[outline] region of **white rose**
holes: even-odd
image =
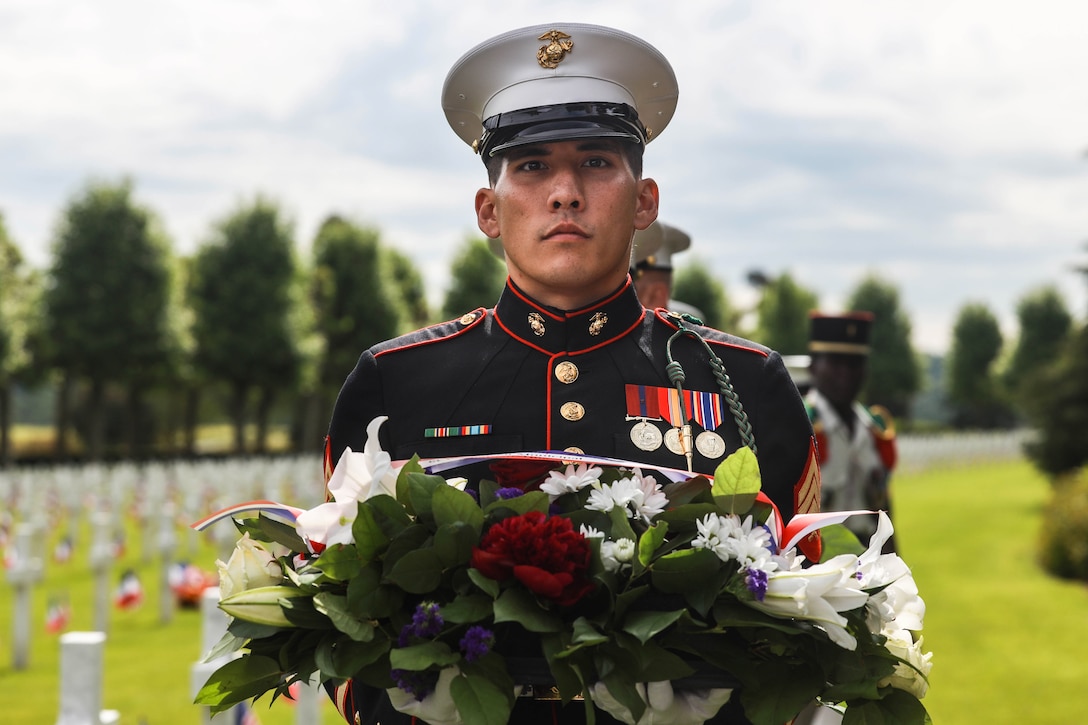
[[[920,636],[916,642],[909,630],[886,630],[882,633],[888,638],[885,646],[891,653],[910,664],[897,663],[893,673],[878,684],[882,686],[890,686],[909,692],[919,699],[924,697],[928,688],[927,678],[932,668],[932,653],[922,653],[923,640]]]
[[[227,564],[217,559],[216,563],[219,574],[219,586],[221,600],[235,594],[255,588],[278,585],[283,579],[283,570],[281,564],[277,561],[273,552],[265,548],[263,544],[251,539],[247,531],[238,541]]]

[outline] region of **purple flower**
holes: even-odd
[[[398,669],[391,669],[390,674],[398,688],[414,696],[417,701],[421,701],[434,691],[440,674],[433,671],[418,671]]]
[[[749,568],[745,570],[746,572],[745,583],[749,591],[755,596],[756,600],[762,602],[766,595],[768,584],[768,576],[767,572],[757,568]]]
[[[506,500],[519,497],[524,494],[521,489],[513,487],[503,487],[496,490],[495,494],[498,499]]]
[[[494,643],[494,633],[480,625],[469,628],[459,644],[467,663],[474,662],[487,654],[490,650]]]
[[[413,615],[411,626],[411,634],[419,638],[431,638],[440,634],[445,621],[439,611],[439,605],[434,602],[425,602],[418,605]]]

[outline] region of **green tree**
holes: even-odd
[[[408,256],[393,248],[386,248],[385,251],[388,256],[388,264],[396,290],[400,294],[406,313],[406,320],[411,330],[426,326],[431,318],[427,300],[425,284],[422,275],[419,270]]]
[[[480,238],[470,238],[465,241],[451,266],[451,282],[446,294],[441,313],[445,319],[452,319],[479,307],[494,307],[504,287],[506,275],[505,263],[492,252],[487,242]]]
[[[869,358],[868,377],[863,397],[868,404],[879,404],[885,406],[898,418],[909,414],[911,398],[920,389],[921,373],[918,359],[911,344],[911,324],[905,312],[900,308],[899,293],[893,284],[874,275],[870,275],[861,282],[848,299],[847,308],[851,310],[863,310],[873,313],[874,319],[871,331],[871,352]]]
[[[88,456],[95,461],[102,457],[105,440],[105,396],[108,383],[121,383],[128,387],[127,427],[131,443],[137,431],[146,431],[150,422],[137,418],[147,387],[167,376],[178,351],[170,320],[173,282],[170,243],[151,212],[133,202],[130,180],[114,184],[93,182],[67,205],[57,230],[44,299],[45,322],[49,344],[49,361],[63,373],[58,441],[63,452],[68,391],[75,380],[88,382]]]
[[[704,315],[704,324],[722,330],[735,331],[739,322],[739,313],[730,305],[724,285],[709,272],[709,265],[696,259],[676,271],[674,277],[672,298],[689,304],[699,309]]]
[[[1054,285],[1048,285],[1025,294],[1017,303],[1017,314],[1019,325],[1019,338],[1004,373],[1005,385],[1022,407],[1024,394],[1034,378],[1057,358],[1072,329],[1073,319],[1062,297]]]
[[[1055,363],[1035,372],[1025,385],[1023,398],[1026,412],[1037,433],[1035,440],[1027,446],[1027,454],[1039,469],[1054,477],[1073,472],[1088,462],[1088,322],[1069,335]]]
[[[277,393],[291,391],[297,385],[301,371],[300,332],[294,325],[296,312],[292,308],[298,301],[295,285],[298,281],[292,227],[276,204],[259,196],[253,203],[242,206],[215,225],[210,239],[198,250],[189,282],[188,299],[193,311],[194,362],[206,379],[223,383],[229,388],[228,412],[234,428],[234,452],[244,453],[248,400],[255,391],[258,395],[256,415],[258,452],[265,450],[268,416]]]
[[[321,226],[313,244],[313,269],[311,290],[317,330],[322,350],[318,379],[321,394],[320,417],[328,421],[334,396],[364,350],[399,333],[406,315],[400,292],[392,283],[391,258],[384,253],[377,230],[358,226],[337,216],[330,216]]]
[[[754,339],[784,355],[806,354],[808,348],[809,326],[809,312],[817,307],[818,299],[816,294],[800,286],[788,272],[767,281],[757,307],[758,323]]]
[[[2,213],[0,213],[0,468],[9,465],[12,459],[11,434],[13,407],[12,393],[14,384],[33,368],[31,353],[32,328],[38,285],[36,275],[26,267],[21,252],[8,234]]]
[[[952,423],[959,428],[971,427],[994,428],[1005,422],[1007,412],[997,382],[994,366],[1001,352],[1003,339],[997,319],[984,303],[969,303],[961,309],[953,328],[953,338],[949,356],[947,377],[949,401],[954,410]]]

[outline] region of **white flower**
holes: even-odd
[[[548,478],[540,486],[540,490],[548,494],[553,501],[564,494],[577,492],[588,486],[598,482],[603,469],[596,467],[590,467],[586,464],[572,465],[568,464],[564,474],[557,471],[551,471]]]
[[[777,617],[804,619],[816,622],[839,647],[853,651],[857,645],[856,638],[846,630],[847,620],[839,613],[853,610],[865,605],[868,595],[860,589],[860,583],[857,578],[857,556],[845,553],[824,563],[801,569],[799,558],[791,561],[786,557],[780,557],[787,566],[777,571],[769,572],[766,593],[762,601],[751,601],[749,605]]]
[[[923,639],[920,635],[916,642],[910,631],[903,629],[898,630],[886,630],[882,633],[888,638],[885,646],[893,654],[909,664],[897,663],[894,672],[878,684],[882,686],[888,685],[909,692],[919,699],[923,698],[928,688],[927,678],[932,668],[932,653],[922,653]]]
[[[867,625],[872,632],[879,632],[888,628],[918,631],[922,630],[925,611],[925,604],[920,595],[908,565],[896,554],[882,554],[881,549],[893,531],[889,517],[881,510],[876,533],[871,537],[869,547],[859,558],[859,568],[862,588],[868,590],[883,589],[871,596],[867,604]]]
[[[608,512],[617,507],[623,508],[628,518],[633,518],[637,515],[647,522],[665,510],[668,500],[661,488],[652,476],[643,476],[637,468],[631,478],[620,479],[611,484],[594,483],[593,488],[586,505],[587,509]]]
[[[263,544],[252,539],[246,531],[239,540],[227,563],[217,560],[216,564],[219,574],[220,597],[223,599],[247,590],[279,584],[283,579],[283,569],[280,563],[276,560],[275,553],[266,548]]]
[[[617,541],[603,541],[601,545],[601,558],[606,570],[610,572],[616,572],[629,565],[634,557],[636,546],[633,540],[626,538],[622,538]]]
[[[736,515],[725,516],[710,514],[696,522],[698,534],[691,544],[693,548],[706,548],[714,552],[723,562],[738,561],[743,568],[759,568],[769,572],[777,568],[777,564],[771,561],[771,535],[768,529],[761,525],[754,524],[753,518],[749,515],[742,523]]]
[[[587,538],[605,538],[605,533],[593,527],[585,524],[580,524],[580,532],[583,537]]]
[[[353,542],[351,529],[358,511],[358,503],[380,494],[395,496],[396,481],[399,469],[392,466],[390,455],[381,449],[378,442],[378,430],[387,417],[379,416],[370,422],[367,428],[367,441],[361,454],[346,448],[340,458],[328,483],[328,489],[334,500],[304,512],[298,516],[296,527],[300,535],[306,540],[328,546]]]

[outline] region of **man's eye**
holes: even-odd
[[[544,167],[542,162],[538,160],[531,160],[523,162],[520,166],[521,169],[527,171],[534,171],[542,169]]]
[[[585,165],[590,167],[597,168],[602,168],[607,166],[609,162],[605,159],[600,157],[595,157],[588,159],[585,163]]]

